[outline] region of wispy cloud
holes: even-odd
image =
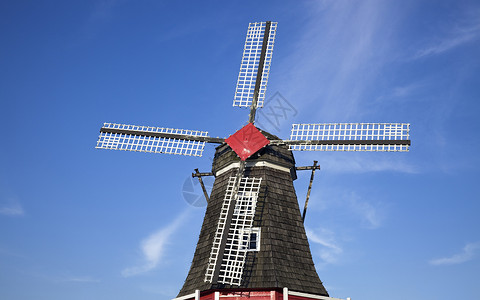
[[[461,252],[448,257],[439,258],[430,260],[429,263],[436,266],[443,265],[452,265],[459,264],[472,260],[480,248],[480,242],[475,242],[477,243],[467,243]]]
[[[109,23],[114,17],[114,9],[125,0],[100,0],[95,3],[92,10],[90,14],[83,25],[82,30],[83,35],[86,39],[90,39],[94,38],[103,27],[104,25]]]
[[[97,283],[102,282],[98,279],[97,279],[87,276],[74,276],[70,277],[66,277],[61,279],[56,280],[59,282],[69,282],[86,283]]]
[[[0,247],[0,256],[5,255],[3,256],[8,256],[16,258],[26,259],[28,257],[24,255],[11,250],[6,248]]]
[[[399,154],[393,154],[397,157],[392,157],[392,153],[373,153],[374,155],[367,153],[350,153],[343,155],[340,153],[325,153],[323,156],[322,168],[330,170],[339,173],[357,173],[380,172],[390,171],[404,173],[414,174],[419,173],[418,167],[414,165]]]
[[[359,216],[368,229],[374,229],[379,228],[382,224],[383,216],[376,207],[369,203],[364,201],[360,201],[353,197],[350,203],[350,207],[353,212]]]
[[[53,274],[44,271],[40,272],[32,270],[25,272],[30,276],[46,281],[57,284],[70,283],[87,284],[94,283],[98,283],[103,282],[99,279],[91,276],[85,275],[73,275],[69,272],[63,272],[59,274],[55,272],[57,274]]]
[[[475,13],[471,18],[468,18],[452,28],[441,37],[437,38],[437,41],[433,42],[429,45],[422,49],[418,51],[414,57],[415,59],[424,57],[443,53],[467,43],[475,40],[480,37],[480,17],[478,17],[478,10],[476,15]]]
[[[394,26],[394,20],[389,19],[390,26],[384,26],[390,7],[385,1],[362,1],[354,2],[332,1],[327,3],[323,2],[310,2],[311,17],[305,25],[302,36],[296,40],[295,47],[289,56],[285,56],[284,66],[279,66],[285,72],[276,77],[280,84],[279,89],[289,101],[293,102],[300,113],[299,117],[306,122],[315,121],[304,119],[307,117],[316,118],[318,122],[342,122],[362,118],[362,114],[371,112],[361,105],[366,98],[369,89],[376,85],[376,81],[383,68],[390,58],[390,51],[393,47],[390,43],[391,30]]]
[[[100,0],[102,1],[97,1],[90,15],[90,19],[89,21],[94,23],[96,22],[109,20],[111,17],[113,8],[121,1],[115,0]]]
[[[22,207],[19,203],[15,202],[10,202],[12,203],[4,204],[4,205],[0,207],[0,213],[1,215],[12,216],[23,216],[25,213]]]
[[[416,81],[412,82],[402,85],[393,86],[385,91],[384,94],[378,96],[373,103],[375,105],[381,105],[385,103],[392,102],[396,102],[401,101],[405,103],[406,102],[418,101],[424,98],[424,94],[428,93],[431,88],[431,84],[430,78],[427,80],[423,80],[417,79]]]
[[[140,243],[140,247],[143,257],[144,262],[141,265],[132,267],[126,268],[122,271],[122,276],[127,277],[141,274],[150,271],[157,267],[165,253],[165,251],[171,237],[179,227],[186,216],[186,211],[180,215],[168,225],[165,227],[160,229],[146,238]]]
[[[335,241],[334,234],[332,231],[326,229],[322,229],[315,231],[306,227],[306,232],[308,237],[311,242],[321,245],[322,247],[319,252],[319,255],[323,262],[327,264],[332,264],[337,262],[340,255],[342,254],[343,250],[337,242]]]
[[[341,193],[340,199],[337,198],[338,205],[342,206],[345,209],[351,214],[353,218],[360,221],[360,225],[367,229],[375,229],[379,228],[383,224],[385,217],[385,213],[379,204],[375,205],[365,200],[355,192],[351,191],[345,191],[345,193]]]
[[[351,223],[357,224],[358,228],[373,230],[379,228],[383,225],[388,214],[388,205],[380,201],[375,201],[374,199],[368,198],[357,192],[349,189],[345,186],[341,189],[335,184],[330,186],[326,186],[322,189],[320,198],[315,191],[312,195],[309,207],[311,211],[317,211],[327,215],[333,219],[330,221],[336,223],[341,217],[342,223],[347,220]],[[371,197],[370,192],[368,197]]]

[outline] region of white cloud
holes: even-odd
[[[418,168],[412,164],[399,154],[386,153],[387,155],[381,155],[385,153],[375,153],[371,155],[368,153],[350,153],[346,155],[342,155],[338,153],[325,153],[322,161],[322,168],[330,170],[337,173],[358,173],[379,172],[390,171],[413,174],[419,173]]]
[[[86,19],[82,29],[83,36],[87,39],[91,39],[95,37],[104,27],[106,25],[115,17],[114,12],[117,6],[121,5],[125,0],[101,0],[95,2],[88,18]]]
[[[116,0],[103,0],[95,3],[94,9],[91,13],[90,18],[90,22],[95,22],[109,20],[111,17],[113,8],[120,2]]]
[[[375,229],[381,226],[383,219],[383,217],[379,210],[369,203],[364,201],[361,201],[354,197],[353,196],[350,202],[350,207],[354,213],[358,215],[361,219],[364,224],[366,224],[366,227],[370,229]]]
[[[350,212],[354,218],[358,218],[362,226],[367,229],[376,229],[380,227],[385,217],[385,212],[381,208],[379,204],[375,205],[369,202],[364,200],[355,192],[351,191],[352,192],[346,192],[341,194],[340,199],[335,200],[338,201],[340,206],[345,208],[350,211]]]
[[[324,263],[332,264],[337,262],[339,257],[343,250],[338,244],[335,240],[333,232],[325,229],[320,229],[318,233],[308,228],[306,228],[306,232],[308,237],[311,242],[321,245],[322,247],[319,252],[320,257]]]
[[[431,88],[431,82],[428,80],[423,80],[417,79],[416,81],[407,83],[403,85],[393,86],[390,89],[386,90],[384,94],[379,96],[375,101],[375,105],[380,105],[386,102],[409,102],[423,100],[425,99],[423,94],[427,93]]]
[[[391,9],[385,1],[365,1],[351,2],[335,1],[327,2],[310,2],[311,19],[305,25],[304,34],[297,39],[292,54],[284,57],[283,66],[277,67],[282,69],[283,73],[276,77],[280,90],[288,100],[292,102],[300,113],[299,119],[303,122],[342,122],[362,118],[362,113],[370,113],[372,109],[366,110],[362,104],[365,99],[367,90],[376,84],[377,77],[387,61],[391,59],[390,51],[393,47],[389,38],[393,29],[394,20],[389,20],[390,26],[384,26],[385,22],[384,18],[388,17]],[[306,120],[307,115],[314,119]]]
[[[73,276],[75,277],[70,277],[64,278],[58,281],[65,282],[70,282],[87,283],[99,283],[100,281],[101,280],[97,279],[87,276]]]
[[[436,266],[441,265],[453,265],[463,263],[473,259],[476,253],[480,248],[480,242],[475,242],[477,243],[470,243],[466,244],[462,251],[462,252],[459,253],[449,257],[439,258],[430,260],[429,263]]]
[[[137,275],[150,271],[157,267],[165,253],[165,251],[171,237],[179,227],[185,217],[186,213],[182,213],[171,223],[167,226],[160,229],[143,240],[140,244],[140,248],[142,252],[143,256],[144,263],[138,266],[126,268],[122,271],[122,276],[127,277]]]
[[[309,207],[311,211],[318,210],[332,218],[332,222],[337,222],[341,218],[345,221],[352,222],[358,225],[359,228],[373,230],[381,227],[387,217],[388,209],[388,205],[380,201],[375,201],[370,194],[367,199],[356,191],[350,190],[344,187],[338,189],[338,185],[331,185],[322,189],[321,196],[317,196],[316,191],[312,196],[311,203]]]
[[[10,203],[1,207],[0,208],[0,213],[1,215],[12,216],[22,216],[24,215],[24,211],[21,205],[18,203],[12,202],[14,203]]]
[[[417,52],[414,58],[422,58],[422,57],[440,54],[467,43],[476,39],[480,36],[480,24],[469,24],[471,25],[462,28],[458,28],[454,30],[445,37],[438,41],[433,45],[427,47]]]

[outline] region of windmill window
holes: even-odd
[[[256,227],[249,229],[244,229],[242,236],[242,240],[243,248],[247,250],[248,251],[259,251],[260,249],[260,228]]]

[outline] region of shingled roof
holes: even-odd
[[[292,171],[288,172],[265,166],[246,168],[245,177],[263,177],[262,184],[257,202],[256,212],[253,227],[261,227],[260,251],[247,252],[241,286],[234,286],[204,282],[207,267],[219,216],[229,177],[235,176],[236,168],[216,176],[214,184],[190,270],[183,286],[178,296],[190,294],[196,290],[225,289],[274,289],[286,287],[294,291],[329,296],[316,272],[310,250],[292,180],[296,179],[294,157],[286,146],[269,145],[247,160],[247,163],[262,161],[270,162]],[[224,144],[217,147],[212,169],[214,174],[232,163],[238,162],[238,158],[228,145]],[[269,134],[263,132],[270,139],[279,139]]]

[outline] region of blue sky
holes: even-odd
[[[291,123],[352,122],[410,122],[412,145],[410,153],[384,153],[296,152],[297,165],[310,165],[315,158],[321,166],[314,183],[306,225],[318,273],[332,296],[357,300],[406,299],[475,299],[479,295],[480,257],[479,182],[480,114],[480,3],[476,1],[218,1],[1,1],[0,6],[0,124],[2,131],[0,154],[0,299],[171,299],[177,294],[187,274],[206,207],[191,202],[189,174],[196,168],[209,172],[214,146],[208,145],[202,158],[95,150],[99,127],[105,122],[205,130],[212,136],[227,137],[247,122],[247,110],[231,107],[248,22],[271,20],[279,22],[266,99],[278,92],[298,111],[288,115],[278,128],[264,128],[283,138],[288,138]],[[309,175],[303,172],[295,183],[301,207],[305,198]]]

